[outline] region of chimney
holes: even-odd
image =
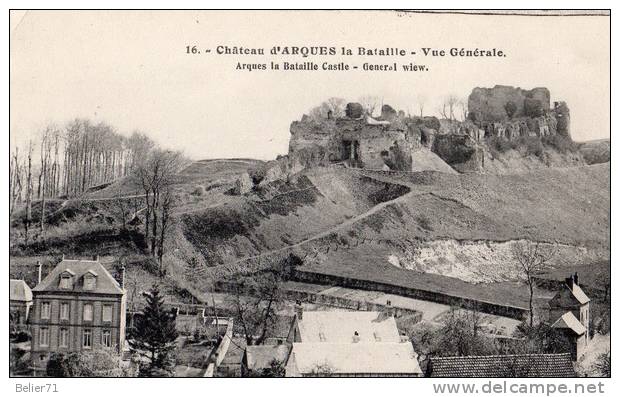
[[[574,283],[575,285],[579,285],[578,278],[578,274],[576,271],[573,276]]]
[[[392,307],[391,300],[387,300],[386,305],[386,311],[388,316],[393,317],[394,315],[394,308]]]
[[[39,261],[37,261],[38,273],[38,284],[41,283],[42,279],[42,263]]]
[[[300,301],[298,300],[297,300],[294,307],[295,313],[298,320],[303,320],[303,307]]]
[[[352,338],[353,343],[357,343],[361,340],[360,339],[358,331],[354,331],[353,340]]]
[[[573,290],[573,285],[574,283],[573,274],[565,279],[566,284],[571,291]]]

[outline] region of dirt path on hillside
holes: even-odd
[[[339,224],[305,239],[290,245],[261,253],[257,255],[241,258],[235,261],[222,264],[221,266],[237,265],[247,261],[255,260],[296,248],[300,247],[312,242],[319,240],[348,227],[353,225],[386,208],[391,205],[407,201],[413,197],[431,194],[433,192],[426,190],[420,190],[418,186],[412,183],[408,183],[392,179],[388,176],[378,175],[370,175],[364,174],[360,169],[360,174],[379,182],[400,185],[409,188],[410,192],[391,200],[380,203],[374,206],[367,211],[351,218]],[[321,192],[325,197],[330,198],[322,192]]]
[[[258,255],[245,257],[235,261],[224,264],[222,265],[236,265],[248,261],[258,259],[289,250],[300,247],[311,242],[319,240],[328,236],[333,233],[337,232],[359,222],[393,204],[407,200],[414,196],[424,195],[429,193],[410,192],[395,199],[381,203],[373,207],[369,210],[343,222],[327,230],[321,232],[296,243],[272,250],[264,252]]]

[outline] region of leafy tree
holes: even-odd
[[[606,377],[611,377],[611,352],[607,351],[606,353],[603,353],[598,356],[596,362],[594,363],[594,367],[601,376]]]
[[[436,350],[444,356],[453,355],[463,356],[472,355],[483,355],[492,353],[490,350],[492,345],[488,343],[485,337],[481,336],[479,331],[481,319],[480,313],[476,310],[461,310],[457,308],[452,308],[447,314],[443,321],[443,325],[438,333]]]
[[[261,371],[261,377],[284,377],[285,375],[285,369],[284,364],[280,361],[276,359],[273,359],[270,363],[270,367],[266,368]]]
[[[548,323],[541,323],[532,326],[527,321],[518,326],[514,336],[521,339],[520,343],[513,345],[511,353],[518,354],[541,354],[564,353],[571,351],[571,342],[565,334],[553,328]]]
[[[69,359],[66,354],[60,353],[53,353],[48,360],[47,364],[46,371],[47,376],[54,377],[69,377],[73,376]]]
[[[148,293],[145,294],[146,300],[146,306],[142,314],[136,318],[135,329],[133,333],[133,338],[128,341],[132,352],[139,355],[143,360],[142,364],[139,371],[139,376],[143,377],[166,376],[172,375],[173,365],[173,353],[176,347],[177,332],[176,327],[176,320],[173,313],[164,309],[163,305],[164,301],[157,286],[155,284]]]

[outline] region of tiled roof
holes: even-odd
[[[334,343],[352,343],[356,331],[360,342],[392,342],[396,343],[400,342],[400,338],[394,317],[381,312],[343,311],[303,311],[302,320],[298,320],[300,338],[303,343],[321,342]]]
[[[319,343],[294,343],[290,360],[295,360],[295,364],[300,374],[311,374],[321,367],[327,367],[331,373],[340,374],[397,374],[418,375],[422,373],[417,360],[417,356],[414,351],[411,343]]]
[[[29,286],[22,280],[10,279],[10,300],[28,302],[32,301],[32,292]]]
[[[562,315],[553,325],[552,323],[552,328],[557,328],[568,329],[572,330],[575,334],[580,335],[584,334],[586,331],[586,329],[582,323],[575,317],[573,313],[569,311]]]
[[[575,373],[570,353],[562,353],[560,354],[539,354],[480,356],[446,357],[432,357],[429,364],[430,377],[557,377],[574,377]]]
[[[247,346],[246,351],[246,360],[248,368],[252,370],[259,370],[269,368],[273,360],[276,360],[284,365],[287,360],[290,346],[282,344],[283,345],[269,345]]]
[[[78,291],[82,293],[105,294],[112,294],[119,295],[124,293],[119,284],[101,264],[99,261],[85,260],[71,260],[65,259],[58,264],[33,290],[34,292],[67,291],[59,286],[59,278],[62,273],[68,271],[74,274],[72,291]],[[96,274],[96,286],[94,290],[84,290],[83,278],[86,273]]]

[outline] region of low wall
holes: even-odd
[[[296,281],[320,284],[334,285],[343,287],[367,290],[376,291],[418,299],[454,306],[476,308],[481,312],[522,320],[527,313],[527,310],[515,307],[505,306],[488,302],[478,301],[473,299],[448,295],[431,291],[423,290],[415,288],[392,285],[368,280],[354,279],[333,275],[296,270],[294,276]]]
[[[303,302],[360,311],[384,311],[388,308],[386,304],[365,301],[323,294],[316,292],[307,291],[285,288],[282,292],[286,300]],[[413,315],[419,322],[422,318],[422,313],[416,310],[392,306],[391,308],[396,316],[407,315]],[[234,283],[217,282],[216,289],[220,292],[229,292],[233,291]],[[325,286],[326,290],[330,286]]]

